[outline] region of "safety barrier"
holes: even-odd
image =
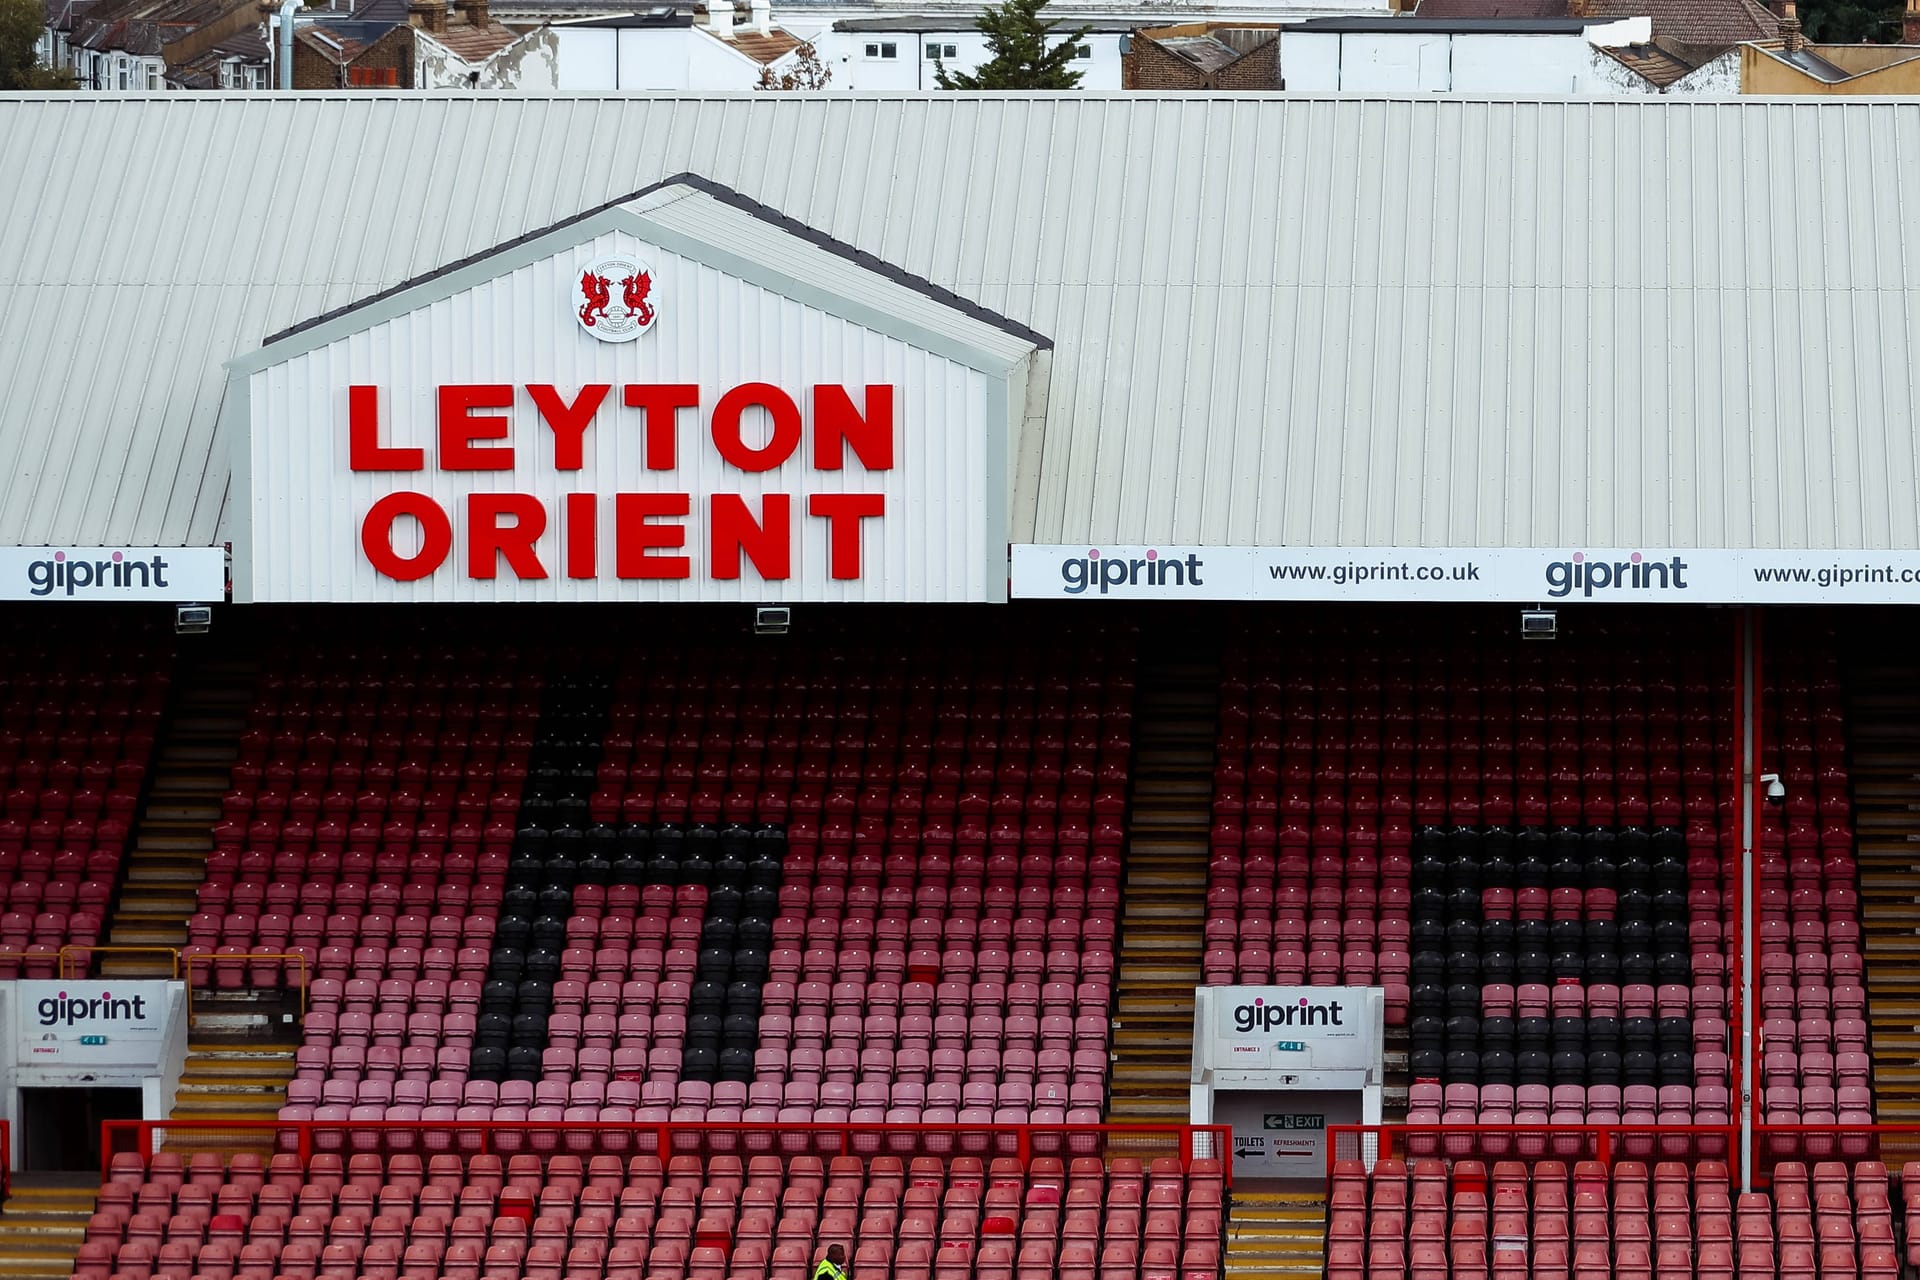
[[[97,945],[67,944],[58,951],[58,977],[64,981],[88,977],[93,957],[106,954],[131,954],[164,955],[170,958],[170,980],[178,980],[181,975],[181,955],[178,948],[155,945],[136,946],[128,945]],[[70,960],[77,960],[78,964],[70,964]]]
[[[1524,1162],[1593,1160],[1610,1165],[1617,1159],[1730,1159],[1737,1150],[1739,1129],[1729,1125],[1580,1126],[1564,1125],[1328,1125],[1326,1146],[1328,1174],[1339,1161],[1361,1161],[1370,1166],[1375,1160],[1434,1158],[1505,1160]]]
[[[1228,1126],[1180,1125],[983,1126],[951,1124],[877,1125],[843,1123],[779,1125],[732,1123],[401,1122],[235,1121],[107,1121],[102,1126],[103,1180],[116,1154],[136,1153],[145,1164],[162,1149],[186,1156],[196,1151],[253,1150],[296,1154],[304,1165],[314,1154],[477,1154],[657,1155],[663,1160],[679,1155],[762,1155],[1011,1156],[1024,1161],[1037,1157],[1178,1158],[1185,1169],[1200,1159],[1219,1160],[1223,1177],[1230,1178],[1231,1132]]]
[[[1649,1161],[1737,1160],[1740,1137],[1739,1125],[1395,1125],[1328,1125],[1326,1154],[1329,1177],[1338,1161],[1359,1161],[1370,1167],[1376,1160],[1429,1158],[1532,1162],[1593,1160],[1608,1165],[1620,1160]],[[1753,1131],[1756,1176],[1765,1182],[1775,1165],[1784,1161],[1880,1161],[1895,1170],[1908,1161],[1920,1159],[1920,1124],[1851,1125],[1755,1125]]]
[[[12,1160],[10,1122],[0,1118],[0,1202],[10,1196],[11,1188],[10,1175]]]
[[[199,953],[183,956],[184,974],[186,979],[189,1026],[193,1026],[194,1012],[194,993],[198,985],[194,978],[195,966],[205,964],[209,969],[210,978],[213,970],[227,966],[246,967],[257,963],[299,961],[298,984],[300,1016],[303,1020],[307,1006],[310,960],[306,954],[295,952],[245,952],[235,954]]]

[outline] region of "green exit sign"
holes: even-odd
[[[108,1038],[103,1035],[84,1035],[79,1038],[79,1043],[84,1046],[102,1046],[108,1044]]]
[[[1288,1052],[1304,1052],[1307,1048],[1306,1043],[1297,1041],[1281,1041],[1276,1043],[1274,1047],[1277,1051]]]

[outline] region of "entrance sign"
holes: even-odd
[[[1333,1075],[1353,1075],[1357,1084],[1377,1076],[1383,1067],[1384,1005],[1382,989],[1365,987],[1267,987],[1201,987],[1202,998],[1196,1002],[1196,1068],[1214,1072],[1326,1077],[1318,1082],[1331,1084]]]
[[[130,1067],[157,1064],[166,1035],[170,1006],[169,985],[166,981],[24,980],[16,983],[14,1004],[15,1042],[21,1069],[91,1065]]]
[[[1196,988],[1190,1116],[1195,1123],[1228,1124],[1234,1133],[1234,1172],[1254,1176],[1324,1178],[1326,1130],[1329,1124],[1378,1123],[1384,1080],[1384,989],[1376,987],[1213,987]]]
[[[1726,604],[1920,604],[1920,552],[1731,550],[1717,549],[1319,548],[1047,545],[1019,544],[1012,549],[1012,595],[1016,598],[1098,600],[1168,599],[1259,601],[1466,602],[1556,605],[1591,602]]]

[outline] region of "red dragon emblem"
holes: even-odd
[[[585,267],[574,290],[573,303],[579,323],[586,331],[602,341],[627,342],[649,330],[657,318],[657,305],[652,296],[655,282],[649,266],[632,258],[615,256],[591,263]]]
[[[643,328],[652,324],[655,312],[647,300],[652,284],[650,272],[639,271],[622,279],[623,302],[633,316],[636,323]]]
[[[590,270],[583,274],[580,284],[581,292],[585,300],[578,311],[582,324],[590,328],[594,327],[598,321],[605,318],[605,311],[611,300],[610,281]]]

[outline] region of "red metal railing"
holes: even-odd
[[[1218,1160],[1225,1180],[1231,1177],[1231,1129],[1223,1125],[1138,1125],[1024,1126],[812,1124],[771,1126],[740,1123],[553,1123],[520,1121],[440,1123],[234,1120],[230,1121],[107,1121],[102,1126],[103,1179],[109,1176],[113,1155],[133,1152],[148,1164],[156,1151],[256,1149],[297,1154],[304,1165],[314,1154],[481,1154],[658,1155],[662,1160],[686,1154],[782,1155],[1011,1156],[1026,1161],[1036,1157],[1176,1157],[1186,1169],[1197,1159]]]
[[[1336,1161],[1436,1158],[1532,1161],[1543,1160],[1595,1160],[1608,1165],[1619,1159],[1701,1159],[1734,1160],[1738,1155],[1739,1128],[1733,1125],[1583,1126],[1561,1125],[1329,1125],[1327,1131],[1327,1169],[1330,1177]]]
[[[0,1201],[4,1201],[10,1194],[11,1189],[10,1176],[12,1158],[10,1126],[8,1121],[0,1119]]]
[[[1737,1124],[1628,1126],[1414,1125],[1329,1125],[1327,1132],[1327,1169],[1330,1177],[1336,1161],[1424,1158],[1536,1161],[1699,1160],[1738,1161],[1740,1129]],[[1920,1159],[1920,1124],[1884,1124],[1855,1126],[1763,1125],[1753,1127],[1756,1177],[1769,1180],[1773,1166],[1783,1161],[1881,1161],[1896,1170],[1907,1161]]]

